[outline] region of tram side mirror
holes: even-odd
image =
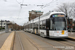
[[[67,15],[66,16],[67,18]]]

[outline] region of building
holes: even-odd
[[[74,31],[75,33],[75,21],[73,19],[69,19],[68,21],[67,19],[67,25],[69,26],[67,26],[69,31]]]
[[[0,28],[5,28],[6,24],[9,23],[10,23],[10,21],[4,20],[0,20]]]
[[[8,26],[9,29],[12,30],[23,30],[24,27],[19,25],[15,23],[10,23]]]
[[[43,15],[43,12],[34,10],[30,11],[29,12],[29,21],[33,19],[42,15]]]
[[[73,22],[73,19],[67,19],[67,27],[69,31],[74,28],[72,26]]]

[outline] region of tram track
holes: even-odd
[[[38,49],[36,50],[40,50],[39,49],[36,45],[34,45],[30,39],[26,36],[26,39],[36,48]]]
[[[74,42],[74,41],[73,41],[66,39],[62,38],[64,39],[61,38],[60,40],[59,43],[68,45],[69,46],[73,46],[75,47],[75,45],[73,45],[75,44]],[[54,41],[58,42],[57,40]],[[62,42],[62,40],[63,40],[63,41]],[[74,44],[71,44],[73,43]]]
[[[75,42],[75,39],[67,38],[63,39],[65,40]]]
[[[69,40],[68,39],[63,39],[67,41],[65,42],[67,44],[75,47],[75,41]],[[67,43],[66,42],[67,42]]]
[[[21,38],[19,34],[18,35],[16,30],[15,32],[15,36],[14,40],[13,49],[11,50],[24,50],[23,44],[22,43]]]
[[[25,35],[24,34],[25,37],[28,41],[29,42],[38,50],[40,49],[35,45],[33,43],[30,39],[31,38],[29,38]],[[22,32],[19,32],[19,36],[20,34]],[[23,45],[22,44],[22,46],[23,46]]]
[[[32,37],[35,37],[37,39],[38,39],[43,42],[44,42],[49,45],[53,47],[55,46],[45,41],[38,38],[34,36]],[[56,48],[54,49],[59,50],[60,50],[62,49]],[[28,38],[29,38],[29,37],[28,36]],[[31,39],[31,38],[30,37],[30,39]]]
[[[75,48],[75,45],[65,41],[66,42],[62,41],[59,41],[59,42],[55,40],[55,43],[56,42],[66,46],[74,46]],[[48,41],[47,37],[46,40],[41,40],[40,38],[33,36],[36,38],[52,46],[55,46],[46,41],[47,39]],[[59,49],[56,50],[63,50],[61,49],[57,48]],[[50,40],[53,41],[54,41],[54,40]],[[63,40],[64,40],[64,39],[63,38]]]
[[[18,36],[21,48],[21,50],[24,50],[24,48],[20,37],[17,33]]]

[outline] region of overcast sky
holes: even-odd
[[[23,0],[25,1],[21,0],[0,0],[0,20],[8,20],[13,21],[20,25],[22,25],[26,22],[28,21],[29,13],[29,11],[34,10],[39,10],[44,12],[45,13],[49,12],[51,10],[57,9],[57,7],[63,3],[69,3],[69,4],[73,2],[75,2],[75,0]],[[22,6],[22,10],[20,7],[20,4],[19,3],[27,4],[29,6]],[[38,7],[35,5],[43,5],[41,4],[45,5],[47,6],[45,6],[41,8],[42,7]]]

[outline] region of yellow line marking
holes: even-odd
[[[10,34],[5,41],[0,50],[11,50],[13,46],[13,42],[15,33],[14,31],[11,33]]]

